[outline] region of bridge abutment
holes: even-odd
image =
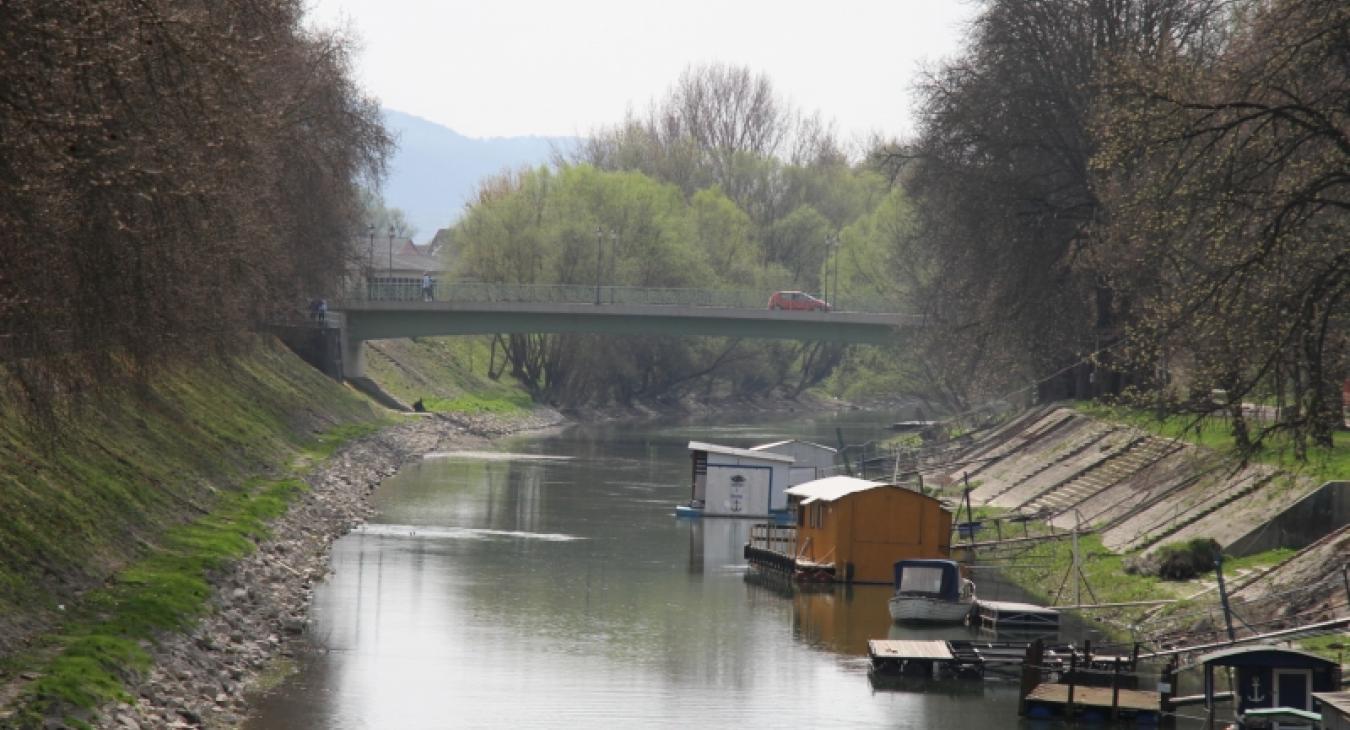
[[[341,376],[347,379],[362,378],[366,376],[366,367],[364,351],[362,345],[363,341],[351,336],[349,327],[344,326],[341,330],[340,340],[341,344]]]

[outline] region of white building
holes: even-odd
[[[707,516],[751,517],[768,517],[787,508],[785,491],[789,485],[794,458],[790,455],[692,441],[687,445],[691,453],[692,473],[692,488],[690,503],[677,510],[680,514],[701,514]]]
[[[838,471],[835,461],[837,450],[827,446],[802,440],[793,439],[764,444],[752,447],[751,451],[763,452],[791,456],[794,461],[790,469],[788,487],[833,475]]]

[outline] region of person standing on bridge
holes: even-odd
[[[433,286],[433,281],[429,272],[424,272],[421,282],[422,295],[423,301],[434,301]]]

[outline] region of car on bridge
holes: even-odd
[[[831,306],[828,302],[801,291],[778,291],[771,295],[767,307],[772,310],[821,311],[831,311]]]

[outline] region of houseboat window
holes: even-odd
[[[905,566],[901,574],[899,591],[908,592],[941,593],[943,569],[939,567],[921,566]]]

